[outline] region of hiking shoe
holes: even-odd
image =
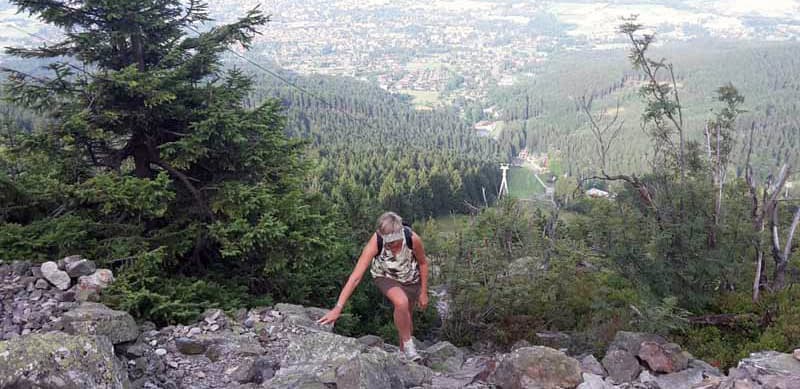
[[[403,343],[403,348],[405,356],[409,361],[417,362],[421,360],[422,358],[418,353],[413,342],[413,339],[409,339]]]

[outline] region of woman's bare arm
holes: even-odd
[[[420,272],[420,293],[419,302],[420,308],[425,309],[428,303],[428,295],[427,291],[428,285],[429,268],[422,240],[416,233],[412,233],[412,238],[414,255],[418,263]]]
[[[376,233],[373,235],[363,249],[355,267],[348,279],[340,294],[335,307],[319,320],[317,322],[321,324],[332,324],[337,320],[345,304],[356,288],[361,281],[372,260],[378,253]]]

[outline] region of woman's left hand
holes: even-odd
[[[418,305],[421,310],[425,310],[427,307],[429,302],[429,298],[427,292],[428,291],[422,291],[424,292],[420,294],[418,301]]]

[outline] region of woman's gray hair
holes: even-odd
[[[402,218],[398,214],[394,212],[387,212],[378,217],[378,232],[382,235],[386,235],[398,232],[403,230]]]

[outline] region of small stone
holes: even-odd
[[[41,278],[39,278],[35,283],[35,288],[38,289],[47,289],[49,288],[49,284],[45,279]]]
[[[163,356],[167,354],[167,350],[163,348],[159,348],[155,350],[155,354],[159,356]]]
[[[36,290],[32,292],[29,298],[32,301],[37,301],[41,299],[42,295],[42,291],[40,290]]]
[[[75,301],[76,293],[75,289],[74,287],[60,294],[58,298],[60,302],[70,303]]]
[[[57,264],[59,269],[63,270],[67,270],[66,269],[69,264],[77,262],[83,259],[80,255],[72,255],[59,260]]]
[[[229,373],[232,379],[240,383],[245,383],[252,382],[256,373],[255,368],[254,360],[251,358],[244,358],[238,365],[238,366]]]
[[[793,357],[798,360],[800,360],[800,349],[795,349],[793,352]]]
[[[170,361],[166,364],[170,367],[174,369],[177,369],[178,367],[178,363],[174,361]]]
[[[78,261],[72,262],[65,265],[65,270],[71,278],[77,278],[77,277],[89,275],[95,272],[96,266],[94,262],[86,259],[81,259]]]
[[[114,280],[113,272],[107,269],[99,269],[88,275],[83,275],[79,277],[77,286],[76,297],[79,301],[98,301],[101,291],[109,286]]]
[[[209,327],[210,331],[215,331],[219,330],[220,326],[218,324],[214,324]]]
[[[206,345],[200,341],[192,338],[181,337],[175,340],[176,347],[178,351],[186,355],[193,355],[200,354],[204,353],[206,349]]]
[[[207,310],[203,315],[203,318],[206,323],[210,324],[214,324],[223,312],[219,309],[209,309],[211,310]]]
[[[245,327],[250,328],[252,328],[253,327],[255,322],[254,318],[250,317],[249,317],[245,319],[243,323]]]
[[[70,285],[70,279],[69,275],[65,272],[58,269],[58,265],[54,262],[50,261],[42,264],[41,269],[43,277],[49,281],[52,284],[61,290],[67,290]]]
[[[202,379],[206,377],[205,373],[204,373],[201,371],[197,371],[195,374],[195,376]]]
[[[202,330],[201,329],[196,327],[192,327],[188,332],[187,336],[189,337],[193,337],[201,334],[202,332]]]

